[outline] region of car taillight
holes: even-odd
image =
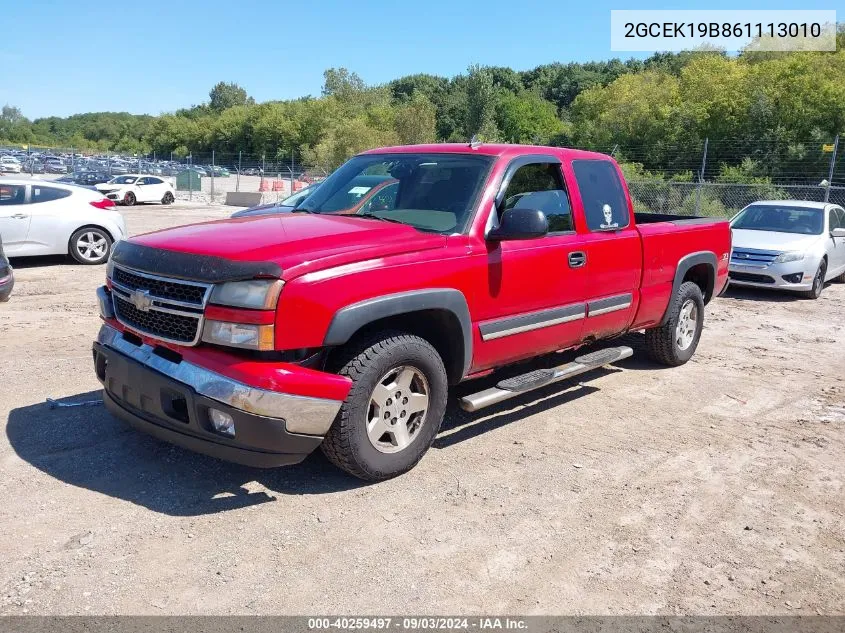
[[[114,202],[108,199],[104,198],[99,200],[90,202],[90,205],[100,209],[107,209],[114,206]]]

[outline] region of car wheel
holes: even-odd
[[[825,279],[827,264],[825,260],[822,260],[816,273],[813,280],[813,284],[811,289],[801,293],[805,298],[814,299],[818,299],[821,295],[824,288]]]
[[[704,304],[702,293],[698,285],[692,282],[683,282],[675,296],[669,309],[669,317],[664,325],[646,331],[646,344],[649,356],[653,360],[666,366],[678,366],[687,362],[693,355],[699,342],[703,326]]]
[[[352,379],[352,387],[322,445],[322,450],[331,462],[352,475],[368,481],[379,481],[391,478],[406,472],[416,465],[430,447],[439,429],[445,412],[448,388],[446,371],[440,355],[427,341],[419,337],[395,332],[379,334],[347,351],[338,373]]]
[[[112,243],[111,237],[102,229],[91,227],[87,227],[78,230],[71,236],[69,246],[70,254],[77,262],[84,264],[95,265],[105,263],[109,257]]]
[[[131,206],[135,205],[136,201],[135,195],[131,192],[127,192],[124,196],[123,200],[123,204],[127,206]]]
[[[173,203],[174,201],[174,197],[172,192],[168,191],[164,195],[161,201],[162,205],[169,205]]]

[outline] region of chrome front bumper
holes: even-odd
[[[328,431],[341,406],[342,401],[302,396],[257,388],[183,360],[176,363],[155,353],[154,348],[146,344],[136,345],[126,339],[120,331],[104,323],[97,337],[97,344],[112,350],[189,388],[198,395],[221,403],[239,411],[282,421],[288,433],[322,436]]]

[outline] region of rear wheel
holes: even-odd
[[[646,341],[649,357],[656,362],[669,366],[678,366],[687,362],[693,355],[697,347],[703,326],[704,304],[702,293],[698,285],[692,282],[684,282],[673,299],[669,309],[669,317],[664,325],[646,331]]]
[[[103,229],[91,227],[80,229],[74,233],[70,239],[69,249],[72,257],[78,262],[82,264],[96,265],[104,263],[108,259],[112,243],[112,239]]]
[[[174,201],[174,197],[172,192],[168,191],[164,195],[161,201],[161,203],[165,205],[169,205],[173,203]]]
[[[341,361],[339,373],[352,379],[353,385],[322,445],[322,449],[330,461],[347,472],[364,480],[377,481],[391,478],[410,470],[426,453],[438,432],[445,412],[448,388],[446,372],[441,357],[429,343],[420,337],[394,332],[380,334],[350,349]]]
[[[816,273],[813,280],[813,284],[811,289],[800,294],[806,298],[813,299],[817,299],[821,296],[824,286],[827,264],[826,260],[822,260]]]
[[[135,195],[131,192],[127,192],[124,196],[123,200],[123,204],[127,206],[131,206],[135,205],[136,201]]]

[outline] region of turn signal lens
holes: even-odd
[[[209,343],[220,345],[264,351],[270,351],[274,349],[274,326],[236,323],[209,320],[204,324],[202,340]]]

